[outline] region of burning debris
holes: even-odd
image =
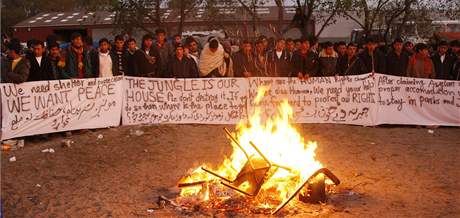
[[[276,214],[297,196],[300,201],[310,203],[326,202],[326,193],[340,183],[339,179],[330,171],[322,166],[315,158],[316,142],[305,143],[303,138],[290,123],[293,113],[292,109],[286,100],[278,106],[278,115],[268,118],[262,123],[261,109],[258,105],[268,89],[262,86],[255,100],[256,106],[247,122],[241,121],[236,128],[237,132],[231,133],[228,129],[224,129],[233,147],[233,152],[230,157],[224,159],[223,163],[216,168],[203,165],[194,170],[187,176],[181,179],[178,185],[181,189],[180,196],[173,201],[163,197],[160,201],[182,209],[198,210],[209,209],[228,211],[249,211],[253,213]]]

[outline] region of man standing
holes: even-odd
[[[318,52],[319,46],[319,39],[317,37],[313,36],[311,36],[309,40],[309,42],[310,50],[317,55],[319,54],[319,50]]]
[[[125,71],[127,76],[138,76],[136,75],[138,71],[137,68],[135,56],[137,49],[136,40],[133,38],[131,38],[127,40],[127,67]]]
[[[55,75],[57,79],[61,79],[63,76],[64,64],[64,60],[61,60],[61,52],[59,46],[60,45],[56,42],[52,41],[47,45],[48,53],[49,54],[47,58],[51,64],[51,67],[53,75]]]
[[[162,29],[157,29],[155,32],[156,35],[156,39],[155,50],[157,50],[159,54],[159,68],[160,74],[163,69],[167,69],[168,62],[171,56],[173,56],[173,50],[174,50],[172,45],[166,41],[166,31]]]
[[[244,40],[241,46],[241,50],[235,54],[234,59],[234,72],[236,77],[252,77],[257,76],[257,73],[255,65],[255,58],[252,52],[252,47],[250,42],[246,40]]]
[[[200,76],[203,77],[233,77],[233,63],[231,58],[229,54],[225,52],[223,47],[216,38],[210,38],[209,42],[205,45],[203,50],[200,56],[199,66]]]
[[[326,42],[325,44],[324,42],[324,47],[322,50],[319,55],[319,75],[324,76],[332,76],[336,75],[336,67],[337,63],[338,55],[334,50],[333,45],[331,42]]]
[[[295,41],[290,38],[287,38],[289,39],[286,39],[286,49],[289,61],[290,63],[292,60],[293,55],[294,57],[295,47],[296,49],[295,45]]]
[[[22,48],[18,39],[12,38],[7,46],[8,50],[7,51],[8,56],[2,60],[2,64],[1,77],[3,83],[13,83],[17,84],[21,83],[26,82],[29,76],[30,62],[25,58],[20,56]]]
[[[276,41],[275,49],[270,51],[267,53],[268,71],[269,75],[267,76],[278,77],[286,77],[290,76],[291,70],[289,58],[288,50],[285,49],[285,40],[281,38]]]
[[[93,70],[92,68],[92,71],[95,77],[109,77],[113,76],[113,73],[112,68],[113,62],[112,57],[111,57],[109,48],[110,44],[108,40],[109,39],[103,38],[99,40],[99,48],[97,52],[92,53],[92,58],[91,56]]]
[[[141,77],[155,77],[159,78],[162,77],[161,64],[161,59],[159,51],[158,52],[157,47],[153,46],[153,38],[150,34],[146,34],[143,38],[142,43],[142,47],[136,51],[135,56],[135,61],[136,65],[135,70],[137,71],[134,75]]]
[[[175,48],[180,45],[182,46],[182,36],[179,34],[177,34],[173,36],[173,44],[174,48]]]
[[[318,59],[317,55],[310,49],[310,44],[308,40],[309,39],[304,38],[300,40],[301,44],[299,50],[296,51],[293,58],[293,66],[295,74],[295,75],[292,76],[297,76],[299,79],[304,80],[308,79],[310,77],[319,76],[318,71],[318,63],[317,59]]]
[[[84,47],[84,46],[81,34],[77,33],[73,33],[71,37],[71,45],[67,50],[65,56],[65,68],[63,74],[63,79],[78,78],[92,78],[90,57],[88,51]]]
[[[354,43],[349,43],[347,46],[346,54],[343,56],[339,57],[337,65],[337,69],[336,71],[340,76],[353,75],[357,75],[364,74],[365,72],[365,67],[361,59],[356,55],[358,46]]]
[[[404,52],[403,51],[403,40],[400,38],[396,38],[392,44],[392,48],[389,52],[386,57],[387,73],[387,74],[397,76],[404,76],[406,75],[409,58],[409,56]]]
[[[364,73],[386,73],[386,64],[385,55],[378,50],[377,47],[377,41],[372,37],[368,37],[366,40],[366,46],[364,50],[358,55],[363,62],[365,66],[366,72]]]
[[[460,52],[460,40],[454,40],[450,42],[451,51],[450,49],[450,51],[452,55],[453,56],[457,57],[459,52]]]
[[[190,42],[183,47],[184,51],[184,55],[192,60],[193,60],[193,61],[197,67],[198,69],[199,63],[199,58],[192,54],[191,55],[190,49],[191,45],[189,44],[194,42]]]
[[[262,51],[262,52],[264,56],[266,51],[267,52],[269,48],[269,43],[268,38],[264,35],[260,35],[256,41],[257,42],[261,43]]]
[[[186,56],[185,56],[184,52],[184,48],[181,44],[177,44],[176,47],[175,55],[173,56],[169,62],[165,77],[170,78],[198,78],[199,76],[197,67],[194,61]]]
[[[119,35],[117,35],[114,39],[114,48],[110,50],[110,54],[113,64],[112,71],[114,76],[123,75],[125,75],[125,71],[127,71],[128,66],[128,54],[124,46],[124,41],[123,36]]]
[[[195,38],[194,38],[191,36],[186,39],[187,48],[188,46],[190,54],[199,59],[200,57],[200,52],[198,43]]]
[[[456,58],[456,62],[454,63],[453,72],[453,77],[454,75],[453,79],[459,81],[460,81],[460,51],[457,51]]]
[[[57,79],[57,75],[53,74],[53,71],[50,59],[49,59],[45,56],[44,55],[45,51],[43,42],[37,40],[32,46],[33,49],[33,53],[28,55],[27,58],[28,59],[30,63],[31,68],[30,66],[29,76],[27,81],[34,81],[53,80]]]
[[[414,44],[410,41],[408,41],[404,43],[404,46],[403,51],[407,56],[411,57],[414,53]]]
[[[426,44],[422,43],[418,43],[415,47],[415,51],[416,53],[410,57],[407,72],[407,76],[411,77],[420,78],[429,78],[433,79],[436,78],[436,72],[435,72],[433,63],[429,56],[429,52],[428,47]]]
[[[436,76],[435,78],[437,79],[441,79],[448,80],[452,79],[453,75],[452,76],[453,65],[455,61],[455,57],[447,52],[448,50],[448,43],[445,41],[441,41],[438,45],[437,52],[434,53],[431,59],[432,59]]]
[[[255,69],[256,71],[253,76],[265,77],[268,76],[267,70],[266,55],[266,48],[263,40],[259,40],[257,41],[256,42],[254,52],[254,57]]]
[[[336,48],[338,56],[338,58],[342,57],[342,56],[346,55],[347,46],[345,42],[343,41],[341,41],[337,43],[337,47]]]

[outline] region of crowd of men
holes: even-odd
[[[383,46],[372,37],[367,37],[365,45],[341,42],[336,43],[326,42],[320,44],[316,38],[304,38],[295,40],[282,38],[270,40],[263,36],[254,41],[243,40],[233,45],[230,41],[210,37],[203,46],[193,37],[183,38],[176,34],[171,41],[167,41],[167,33],[161,29],[157,29],[155,35],[147,34],[143,37],[138,49],[136,40],[132,38],[126,39],[118,34],[111,42],[106,38],[100,39],[98,48],[93,48],[90,43],[85,43],[82,35],[75,33],[71,36],[71,44],[63,50],[56,41],[49,40],[45,43],[38,40],[30,40],[24,51],[18,39],[11,39],[6,45],[6,55],[2,58],[1,81],[9,83],[21,83],[29,81],[81,78],[105,77],[123,75],[141,77],[166,78],[247,77],[296,77],[303,79],[320,76],[353,75],[369,73],[378,73],[401,76],[450,80],[460,80],[460,41],[441,41],[433,47],[423,43],[413,44],[397,37],[389,47]]]

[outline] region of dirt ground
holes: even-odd
[[[247,217],[247,215],[234,213],[184,213],[170,208],[147,211],[155,207],[159,195],[170,195],[179,178],[189,170],[205,162],[219,164],[225,154],[230,154],[231,148],[220,125],[151,125],[80,131],[69,137],[76,142],[70,147],[62,147],[61,142],[64,137],[60,135],[52,136],[49,141],[29,142],[20,150],[3,152],[1,163],[1,192],[2,208],[5,217],[176,217],[186,216],[209,217]],[[374,128],[343,125],[321,124],[304,124],[297,127],[306,140],[318,141],[317,158],[341,179],[342,183],[337,188],[337,193],[332,195],[326,205],[304,205],[293,213],[282,213],[277,216],[302,217],[314,216],[325,217],[460,217],[460,128],[438,128],[431,134],[425,128],[403,127],[380,127]],[[41,153],[45,148],[53,148],[56,153]],[[136,129],[146,132],[140,136],[134,134]],[[12,156],[16,156],[17,162],[7,161]],[[100,133],[104,137],[98,140]],[[267,215],[256,215],[263,218]]]

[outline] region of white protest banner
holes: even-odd
[[[2,139],[55,132],[82,129],[100,128],[119,125],[122,105],[122,81],[123,77],[111,77],[109,78],[85,79],[59,80],[51,81],[29,82],[21,84],[1,84],[0,89],[2,101]]]
[[[378,103],[378,119],[375,125],[382,124],[402,124],[427,125],[460,126],[460,81],[439,80],[427,79],[421,79],[392,76],[377,74],[378,95],[377,99]]]
[[[124,82],[124,104],[122,114],[123,125],[149,124],[166,123],[192,123],[215,124],[235,124],[241,119],[245,118],[246,112],[246,102],[247,84],[246,79],[238,78],[220,78],[198,79],[165,79],[125,77]]]
[[[258,88],[262,85],[269,85],[270,89],[260,104],[265,117],[273,115],[276,111],[279,104],[284,99],[288,100],[293,109],[293,121],[297,123],[336,123],[362,125],[373,125],[377,116],[376,91],[377,89],[374,77],[369,74],[364,75],[337,77],[313,77],[306,81],[302,81],[296,78],[251,78],[249,86],[249,101],[253,107],[252,102],[257,93]]]

